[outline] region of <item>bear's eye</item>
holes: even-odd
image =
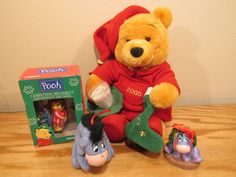
[[[145,40],[149,42],[150,42],[151,38],[149,37],[145,37]]]
[[[129,42],[130,40],[131,39],[126,39],[126,42]]]

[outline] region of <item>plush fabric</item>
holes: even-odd
[[[89,113],[91,114],[83,115],[80,124],[78,124],[75,135],[75,141],[72,148],[72,163],[73,167],[77,169],[80,168],[85,171],[89,171],[94,165],[96,167],[104,165],[107,161],[108,163],[114,155],[114,151],[106,134],[103,129],[103,124],[102,124],[100,119],[97,119],[97,117],[93,117],[94,115],[94,113]],[[92,118],[95,118],[93,124],[92,122]]]
[[[139,113],[133,112],[132,116],[126,114],[131,111],[121,111],[123,107],[124,97],[122,93],[113,85],[111,89],[113,99],[113,103],[110,107],[105,109],[95,105],[88,102],[89,113],[90,112],[97,116],[96,120],[101,119],[104,124],[104,129],[110,141],[115,142],[119,142],[124,140],[127,135],[128,139],[133,137],[134,134],[134,139],[135,141],[139,133],[138,131],[142,131],[144,130],[150,133],[150,136],[147,137],[147,139],[153,139],[151,144],[144,145],[146,141],[142,141],[140,145],[145,148],[145,147],[149,150],[155,152],[159,152],[160,145],[159,144],[163,142],[160,141],[162,133],[162,124],[160,118],[153,114],[156,110],[151,104],[147,95],[144,100],[145,100],[144,104],[146,105],[144,110]],[[82,122],[87,119],[86,123],[87,121],[90,125],[90,119],[88,119],[84,115]],[[137,121],[140,121],[139,127],[135,125]],[[135,131],[131,128],[129,129],[128,127],[134,127]],[[157,141],[155,141],[155,137],[158,137]],[[142,121],[136,119],[141,119],[141,117]],[[129,131],[125,132],[125,129]],[[155,145],[157,147],[152,147]],[[135,119],[132,121],[130,120]],[[139,142],[136,143],[139,144]]]
[[[144,110],[143,97],[148,87],[152,87],[163,82],[164,81],[170,83],[174,85],[179,89],[175,76],[168,63],[165,62],[157,66],[147,70],[133,71],[128,68],[122,64],[121,64],[115,60],[109,60],[102,65],[98,66],[92,73],[108,83],[109,85],[114,84],[120,91],[123,95],[124,98],[123,103],[123,113],[129,121],[131,120]],[[172,120],[171,107],[167,107],[169,108],[161,109],[154,112],[155,116],[160,118],[163,121],[168,121]]]
[[[118,39],[118,35],[120,26],[124,23],[125,20],[137,14],[142,13],[148,13],[150,12],[146,9],[140,6],[130,6],[128,7],[116,15],[115,17],[104,24],[97,29],[94,34],[94,38],[95,44],[100,54],[100,59],[103,63],[106,59],[108,59],[110,55],[113,55],[116,45]]]
[[[145,107],[144,111],[140,114],[133,120],[129,123],[127,124],[126,129],[126,134],[127,138],[144,148],[152,152],[157,153],[161,151],[163,145],[163,141],[161,136],[150,128],[149,120],[152,114],[154,113],[155,109],[150,102],[148,94],[144,96]]]
[[[100,66],[91,72],[86,84],[86,94],[89,101],[104,108],[108,107],[112,104],[107,104],[111,99],[111,91],[109,89],[103,89],[106,85],[115,86],[123,96],[122,107],[120,111],[103,117],[104,129],[111,142],[115,142],[124,140],[126,136],[125,131],[127,124],[145,111],[145,106],[143,101],[145,93],[148,87],[153,87],[149,95],[150,103],[155,109],[148,119],[148,125],[150,129],[161,137],[162,133],[162,122],[167,122],[172,120],[172,106],[177,99],[180,93],[180,89],[176,80],[175,75],[167,62],[168,54],[168,34],[167,29],[170,25],[173,18],[170,10],[166,8],[157,8],[151,13],[143,7],[137,6],[132,6],[127,8],[97,29],[94,34],[94,41],[99,53]],[[95,98],[94,93],[99,93]],[[105,85],[103,88],[101,84]]]

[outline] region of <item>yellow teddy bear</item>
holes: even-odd
[[[123,97],[122,109],[118,113],[109,115],[103,118],[104,128],[111,142],[117,142],[125,139],[125,128],[127,124],[144,111],[144,105],[143,98],[147,90],[150,90],[149,97],[151,103],[156,109],[149,120],[149,127],[162,137],[162,122],[167,122],[172,120],[171,111],[171,107],[175,102],[179,96],[180,90],[174,74],[166,60],[168,55],[168,40],[167,29],[171,23],[172,19],[172,15],[170,10],[166,8],[156,8],[153,13],[142,7],[138,6],[130,6],[118,14],[113,18],[97,29],[94,34],[94,41],[100,55],[98,62],[100,64],[95,70],[91,72],[86,84],[86,94],[90,102],[94,103],[98,106],[104,108],[109,108],[113,103],[110,86],[114,85],[122,93]]]
[[[36,137],[39,139],[50,139],[51,138],[51,134],[48,129],[42,128],[40,129],[36,129]]]
[[[35,132],[37,139],[37,145],[40,146],[44,146],[48,145],[53,144],[52,135],[48,129],[46,128],[38,128],[38,130],[37,128]]]

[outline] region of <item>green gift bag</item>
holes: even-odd
[[[152,130],[149,126],[148,122],[152,114],[154,113],[155,109],[150,102],[149,97],[149,95],[145,95],[144,98],[145,107],[144,111],[140,114],[134,119],[129,123],[127,124],[126,129],[126,134],[127,138],[145,149],[154,153],[159,153],[161,150],[163,146],[163,141],[161,136]]]

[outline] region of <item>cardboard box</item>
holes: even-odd
[[[78,65],[72,65],[70,66],[50,67],[34,68],[30,68],[25,71],[20,77],[19,84],[22,95],[25,105],[29,124],[34,144],[35,145],[42,146],[66,142],[74,140],[74,135],[77,124],[79,123],[83,114],[84,109],[82,88],[80,71]]]

